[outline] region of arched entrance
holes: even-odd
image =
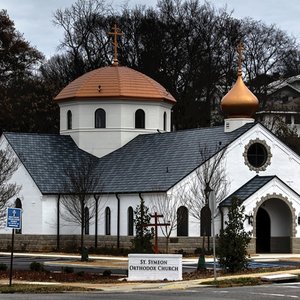
[[[291,245],[292,227],[293,221],[291,209],[287,202],[277,198],[271,198],[263,202],[258,208],[256,212],[255,225],[254,231],[256,238],[256,253],[291,253]]]

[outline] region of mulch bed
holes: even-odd
[[[16,280],[47,282],[74,282],[97,283],[113,283],[120,282],[119,278],[123,278],[125,277],[112,275],[110,276],[103,276],[102,274],[96,273],[81,272],[77,273],[54,272],[46,271],[40,271],[18,270],[13,270],[13,279]],[[183,280],[189,280],[207,278],[213,278],[213,270],[202,269],[198,271],[183,273]],[[263,268],[251,269],[238,273],[233,274],[235,275],[244,274],[261,273],[275,271],[285,271],[290,269],[294,269],[298,268],[294,266],[290,268]],[[0,271],[0,279],[9,279],[9,271]],[[218,270],[218,276],[233,275]]]
[[[111,283],[116,281],[122,277],[119,276],[113,276],[115,275],[108,276],[104,276],[101,274],[83,272],[75,273],[53,272],[41,271],[17,270],[13,270],[13,280],[20,280],[36,282],[75,282],[98,283]],[[0,279],[9,279],[9,271],[0,271]]]

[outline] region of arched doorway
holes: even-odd
[[[254,231],[256,236],[256,253],[291,253],[291,242],[293,221],[294,219],[292,215],[291,208],[288,201],[285,201],[285,199],[273,198],[269,198],[260,205],[257,210],[256,214]]]
[[[267,211],[261,207],[258,210],[256,218],[256,253],[268,253],[270,252],[270,248],[271,228],[271,224],[269,215]]]

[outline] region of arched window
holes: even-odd
[[[144,129],[145,127],[145,113],[142,109],[138,109],[135,113],[135,128],[137,128]]]
[[[167,114],[168,113],[164,112],[163,117],[163,130],[166,131],[167,129]]]
[[[72,112],[69,110],[67,113],[67,128],[68,130],[72,129]]]
[[[109,207],[106,207],[105,212],[105,235],[110,235],[111,233],[111,211]]]
[[[104,110],[100,108],[95,111],[95,128],[106,128],[106,114],[105,110]]]
[[[15,208],[23,209],[22,208],[22,203],[20,199],[18,197],[15,202]],[[22,233],[22,229],[16,229],[15,232],[16,234],[20,234]],[[21,226],[22,224],[22,219],[21,221]]]
[[[201,236],[211,236],[211,213],[210,209],[208,205],[205,205],[201,210],[200,216],[201,218]]]
[[[182,206],[178,208],[177,213],[177,236],[188,236],[188,210],[186,207]]]
[[[130,207],[128,209],[128,236],[133,236],[134,226],[134,214],[133,209],[134,208]]]
[[[89,235],[89,226],[90,216],[88,207],[85,207],[84,212],[84,219],[85,225],[84,223],[85,229],[85,234],[88,235]]]

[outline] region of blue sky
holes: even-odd
[[[59,42],[62,38],[62,31],[52,24],[53,14],[57,9],[62,8],[69,7],[77,0],[0,0],[0,8],[7,10],[10,17],[15,23],[17,30],[24,34],[25,39],[29,41],[34,46],[48,57],[56,53]],[[261,20],[268,24],[277,24],[277,26],[295,37],[300,41],[300,4],[299,0],[291,0],[287,1],[277,0],[253,0],[249,1],[243,0],[211,0],[210,2],[217,7],[223,7],[227,5],[227,11],[233,11],[233,16],[240,18],[251,17],[257,20]],[[156,6],[156,0],[131,0],[127,1],[119,0],[110,0],[116,8],[127,2],[130,7],[136,4],[143,4],[151,6]],[[204,3],[204,0],[199,0],[200,3]]]

